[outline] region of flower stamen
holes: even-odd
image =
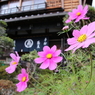
[[[80,42],[82,42],[86,40],[87,38],[88,37],[84,34],[82,35],[79,37],[78,37],[77,41]]]
[[[23,77],[22,80],[22,82],[25,82],[26,81],[26,77]]]
[[[48,59],[52,58],[52,54],[48,54],[47,53],[46,58],[50,58]]]
[[[13,62],[12,65],[18,64],[17,63],[17,62]]]
[[[78,16],[80,16],[82,14],[79,12],[75,14]]]

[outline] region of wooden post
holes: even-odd
[[[83,5],[84,7],[86,3],[86,0],[84,0]]]
[[[61,38],[61,52],[64,53],[63,47],[64,45],[64,40],[65,39]],[[61,62],[61,66],[64,67],[64,60],[62,60]],[[64,55],[63,58],[64,59]]]
[[[19,0],[19,10],[21,10],[22,2],[22,0]]]
[[[64,1],[62,0],[61,1],[62,8],[64,8]]]
[[[32,0],[32,4],[31,8],[34,9],[35,4],[34,6],[34,0]]]
[[[82,0],[79,0],[79,5],[82,5]]]

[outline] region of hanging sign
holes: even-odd
[[[36,38],[22,39],[16,39],[15,42],[15,51],[22,52],[27,52],[35,50],[34,49],[38,51],[42,51],[44,46],[48,46],[49,42],[48,37],[38,37]]]

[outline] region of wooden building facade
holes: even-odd
[[[63,26],[63,21],[62,23],[63,18],[67,13],[69,11],[77,7],[78,5],[83,3],[83,0],[0,0],[0,20],[4,20],[8,24],[7,31],[6,31],[9,37],[10,37],[15,40],[14,41],[15,45],[16,45],[14,49],[19,52],[22,53],[28,52],[33,50],[34,49],[38,50],[36,51],[41,51],[43,47],[43,46],[48,45],[50,46],[57,45],[57,47],[63,50],[65,49],[66,45],[66,38],[67,38],[65,34],[58,36],[58,34],[56,33],[60,32]]]

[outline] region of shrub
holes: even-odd
[[[21,56],[21,66],[28,69],[31,74],[31,71],[33,75],[34,74],[36,70],[37,66],[34,61],[34,59],[38,57],[37,52],[35,49],[34,51],[32,51],[29,53],[25,54]]]
[[[14,82],[7,80],[0,80],[0,95],[14,95],[16,92],[16,88],[15,84],[12,83]]]
[[[32,51],[29,53],[22,55],[21,60],[28,61],[34,60],[34,59],[38,57],[37,52],[35,49],[34,51]]]
[[[95,8],[91,6],[89,6],[89,11],[88,9],[87,17],[91,17],[90,18],[91,23],[93,21],[95,21]]]
[[[10,80],[11,81],[15,83],[18,82],[15,78],[19,72],[19,68],[16,69],[16,72],[12,73],[13,74],[8,74],[5,70],[6,67],[8,67],[6,64],[5,66],[1,66],[0,69],[0,79]]]
[[[4,66],[4,64],[5,66],[4,61],[0,61],[0,66]]]

